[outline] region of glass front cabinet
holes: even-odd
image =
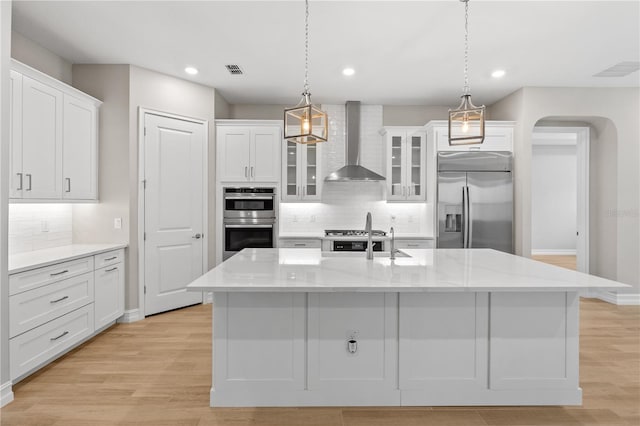
[[[426,132],[421,128],[402,128],[386,127],[383,131],[386,146],[387,184],[387,201],[426,201]]]
[[[286,141],[283,151],[282,201],[319,201],[321,196],[322,175],[320,170],[321,144],[299,144],[292,142]]]

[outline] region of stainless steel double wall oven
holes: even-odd
[[[277,202],[276,189],[272,187],[225,187],[223,195],[223,261],[245,248],[272,248],[276,246],[277,234]]]

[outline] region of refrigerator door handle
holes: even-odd
[[[466,190],[466,186],[462,186],[462,226],[463,244],[463,248],[467,248],[467,205]]]
[[[472,214],[470,197],[469,188],[470,187],[466,186],[466,190],[467,212],[467,248],[471,248],[473,243],[472,242],[472,237],[473,233],[472,224],[473,223],[472,218]]]

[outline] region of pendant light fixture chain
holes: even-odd
[[[305,72],[304,87],[304,91],[303,95],[308,98],[310,94],[309,91],[308,72],[309,52],[309,0],[305,0]]]
[[[464,65],[464,83],[463,94],[470,94],[469,84],[468,71],[468,52],[469,48],[468,37],[468,16],[469,0],[462,0],[465,4],[465,42]]]

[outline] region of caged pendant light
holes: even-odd
[[[301,101],[295,107],[284,109],[284,134],[287,141],[303,144],[313,144],[327,141],[328,127],[327,114],[317,106],[311,103],[311,93],[309,92],[308,73],[309,41],[309,1],[305,0],[305,67],[304,90]]]
[[[462,100],[457,109],[449,109],[449,118],[448,123],[449,133],[449,146],[456,145],[482,144],[485,136],[485,105],[478,107],[473,104],[471,100],[471,96],[469,87],[468,70],[468,16],[469,0],[459,0],[465,4],[465,42],[464,65],[464,84]]]

